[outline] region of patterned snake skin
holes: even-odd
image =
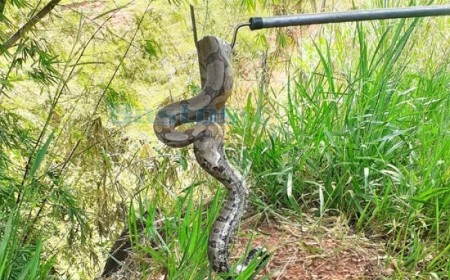
[[[193,144],[196,160],[203,169],[219,181],[228,191],[227,197],[211,230],[208,243],[208,257],[213,270],[218,273],[226,273],[230,271],[229,258],[229,250],[238,226],[246,207],[248,195],[248,190],[242,177],[229,163],[224,152],[224,133],[221,125],[224,123],[224,106],[231,93],[232,85],[232,76],[231,59],[232,51],[229,44],[214,36],[207,36],[198,41],[199,62],[202,81],[202,90],[200,94],[192,98],[173,103],[162,108],[158,112],[154,122],[154,131],[159,140],[171,147],[182,147]],[[191,122],[198,122],[193,128],[177,131],[176,126]]]

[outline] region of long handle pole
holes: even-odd
[[[362,21],[388,19],[401,18],[424,17],[450,15],[450,5],[444,5],[440,6],[422,6],[402,8],[377,9],[369,10],[363,10],[343,12],[336,12],[312,14],[306,14],[282,16],[270,17],[254,17],[250,18],[249,25],[250,29],[253,30],[268,28],[294,26],[317,24]]]

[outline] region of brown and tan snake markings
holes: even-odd
[[[202,81],[202,90],[200,94],[192,98],[176,102],[168,105],[159,110],[154,121],[154,131],[159,140],[171,147],[184,147],[193,143],[196,160],[203,169],[219,181],[228,191],[225,201],[211,230],[208,243],[208,256],[212,269],[218,273],[230,273],[229,255],[230,247],[234,239],[238,226],[246,207],[248,195],[248,189],[240,173],[229,164],[224,151],[224,138],[222,126],[224,122],[223,113],[224,106],[231,93],[233,83],[231,62],[232,50],[229,44],[214,36],[206,36],[198,42],[198,50]],[[193,128],[177,131],[176,126],[191,122],[198,122]],[[247,257],[245,264],[261,250],[257,249],[251,252]]]

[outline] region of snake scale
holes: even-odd
[[[197,96],[170,104],[160,109],[157,114],[154,121],[154,131],[159,140],[171,147],[183,147],[193,144],[195,157],[200,166],[222,184],[228,191],[225,201],[212,227],[208,242],[208,256],[212,269],[218,273],[226,273],[230,272],[229,256],[230,246],[234,239],[238,226],[246,207],[248,196],[248,189],[241,174],[230,165],[226,157],[224,149],[224,132],[222,128],[224,121],[224,106],[231,93],[233,83],[231,62],[232,50],[230,45],[224,41],[214,36],[206,36],[197,42],[197,46],[202,83],[202,90]],[[196,122],[194,127],[183,130],[175,129],[181,124]],[[247,260],[253,257],[255,253],[255,249],[247,256]]]

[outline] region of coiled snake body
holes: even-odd
[[[221,125],[224,121],[223,108],[231,93],[232,86],[231,49],[230,45],[215,36],[207,36],[198,41],[198,50],[200,69],[202,81],[202,90],[200,94],[192,98],[173,103],[164,107],[158,111],[154,123],[154,131],[159,140],[171,147],[182,147],[193,144],[196,160],[203,169],[223,184],[228,191],[227,197],[211,230],[208,245],[208,256],[213,270],[218,273],[229,272],[229,249],[235,235],[236,230],[245,210],[248,196],[248,190],[242,177],[228,162],[224,150],[224,133]],[[188,122],[197,122],[195,127],[184,130],[177,130],[176,127]]]

